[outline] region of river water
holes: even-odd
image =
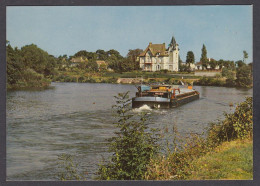
[[[93,179],[97,170],[98,166],[102,159],[108,157],[107,148],[107,139],[112,136],[115,129],[115,118],[111,108],[115,103],[114,97],[117,93],[129,91],[131,97],[135,95],[136,90],[135,85],[108,84],[69,83],[52,83],[52,88],[41,91],[11,91],[7,93],[7,143],[6,147],[7,151],[7,180],[59,180],[58,155],[64,153],[73,155],[75,162],[79,163],[80,170],[87,174],[88,181]],[[246,96],[252,96],[254,90],[220,87],[211,87],[195,86],[194,88],[200,92],[200,99],[177,108],[160,110],[149,110],[149,126],[163,129],[175,125],[180,133],[185,134],[192,132],[198,133],[202,133],[209,124],[211,122],[223,119],[223,112],[232,112],[236,104],[244,100]],[[138,114],[142,111],[136,108],[133,113]]]

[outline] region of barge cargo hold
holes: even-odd
[[[171,85],[154,85],[150,86],[142,85],[137,88],[139,92],[136,92],[136,97],[132,98],[132,108],[138,108],[144,105],[147,105],[152,108],[170,108],[179,106],[197,99],[199,99],[199,92],[195,90],[190,86],[181,88],[182,87]]]

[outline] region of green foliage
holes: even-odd
[[[211,69],[215,69],[217,65],[217,60],[216,62],[213,58],[209,63]]]
[[[250,87],[252,84],[252,74],[250,66],[246,65],[244,65],[239,68],[237,68],[236,77],[237,79],[236,80],[237,86],[242,87]]]
[[[96,61],[92,60],[89,60],[86,65],[86,68],[90,71],[97,72],[98,70],[98,63],[97,65]]]
[[[208,136],[209,142],[212,144],[218,144],[225,141],[228,141],[236,139],[244,139],[250,137],[252,137],[253,133],[253,106],[252,97],[247,97],[245,101],[239,104],[236,108],[234,113],[229,114],[225,113],[225,118],[222,122],[218,123],[213,123],[209,129]]]
[[[116,123],[118,130],[115,134],[115,136],[109,139],[110,143],[110,147],[109,151],[114,153],[106,164],[100,165],[98,172],[98,179],[103,180],[140,180],[144,178],[144,174],[147,170],[147,166],[153,156],[157,154],[158,150],[158,147],[156,143],[158,139],[154,132],[150,132],[146,123],[146,115],[141,116],[138,122],[137,118],[133,118],[133,114],[128,113],[131,110],[130,105],[131,104],[128,93],[119,93],[118,96],[115,96],[117,104],[113,106],[116,110],[118,118],[118,122]]]
[[[208,61],[207,54],[207,50],[205,45],[203,44],[201,57],[200,60],[202,63],[203,69],[206,68],[207,70]]]
[[[233,72],[227,68],[223,68],[222,71],[222,77],[227,77]]]
[[[54,68],[55,68],[57,62],[56,58],[50,55],[46,52],[34,45],[33,44],[22,47],[20,51],[18,48],[13,49],[9,43],[6,49],[7,49],[7,85],[8,89],[17,88],[22,88],[43,87],[47,87],[50,83],[49,79],[57,73]]]
[[[78,180],[82,181],[86,180],[86,178],[84,174],[80,173],[80,171],[78,169],[78,164],[77,164],[73,161],[73,157],[70,155],[66,154],[62,154],[58,156],[59,164],[59,169],[61,170],[59,174],[59,178],[61,181]]]
[[[89,78],[86,80],[84,81],[87,83],[96,83],[96,79],[89,77],[91,78]]]
[[[129,72],[135,70],[136,65],[135,62],[134,63],[130,57],[129,58],[125,58],[121,60],[120,59],[119,68],[120,72]]]
[[[246,62],[247,57],[248,59],[248,54],[244,49],[243,54],[243,62]]]
[[[137,48],[139,49],[130,49],[127,55],[127,58],[131,59],[129,60],[133,62],[131,63],[134,64],[133,70],[138,70],[140,69],[139,62],[137,59],[137,58],[143,51],[144,50]]]
[[[236,168],[242,168],[246,171],[242,171],[240,177],[252,177],[252,156],[250,156],[252,152],[252,148],[247,148],[245,153],[243,150],[239,150],[243,154],[235,157],[233,153],[237,152],[237,148],[231,149],[221,154],[216,154],[220,159],[221,162],[214,161],[210,164],[214,167],[209,168],[204,166],[198,169],[202,164],[199,158],[210,157],[211,159],[212,155],[206,156],[213,151],[224,142],[234,140],[247,140],[251,141],[253,132],[252,130],[253,124],[253,120],[252,116],[253,112],[252,103],[252,98],[251,96],[237,106],[234,113],[230,114],[225,114],[225,119],[221,122],[212,124],[208,131],[208,134],[206,138],[202,135],[192,134],[185,136],[180,135],[175,127],[173,127],[173,131],[171,136],[173,136],[173,146],[168,145],[169,136],[166,136],[168,132],[168,128],[162,135],[165,135],[167,140],[167,149],[165,154],[160,153],[157,157],[152,158],[145,174],[145,179],[152,180],[172,180],[199,179],[193,175],[202,170],[207,174],[215,178],[228,178],[224,176],[216,174],[215,169],[220,169],[225,171],[225,173],[231,173],[232,177],[237,172]],[[224,170],[229,161],[222,161],[224,157],[234,159],[232,167],[234,170],[230,169],[232,172]],[[205,177],[200,179],[206,179]],[[199,163],[195,163],[199,161]]]
[[[163,139],[166,138],[166,144],[165,154],[160,153],[160,154],[151,160],[147,171],[145,175],[145,179],[150,180],[181,180],[185,179],[189,174],[189,166],[191,161],[199,157],[209,151],[208,150],[205,141],[205,139],[200,136],[196,134],[191,134],[188,136],[182,136],[178,131],[175,125],[170,133],[167,127],[162,134]],[[173,138],[171,143],[171,137]]]
[[[168,69],[161,69],[160,71],[166,74],[168,73]]]
[[[186,59],[186,63],[190,65],[191,63],[194,64],[195,60],[194,53],[192,51],[188,51],[187,54]]]
[[[241,60],[237,61],[235,63],[238,68],[243,67],[241,66],[247,65]]]
[[[7,61],[7,85],[10,86],[17,84],[20,80],[21,81],[23,75],[22,74],[22,73],[24,69],[24,65],[21,60],[20,52],[17,48],[14,50],[9,43],[6,49],[7,53],[6,59]]]
[[[108,56],[107,52],[106,52],[103,50],[100,49],[96,51],[98,61],[99,60],[107,60]]]
[[[50,55],[45,51],[44,51],[33,44],[29,45],[27,45],[21,48],[21,52],[20,52],[22,60],[25,66],[34,70],[38,73],[44,74],[45,76],[50,75],[52,71],[56,64],[56,61],[54,57]]]
[[[75,57],[84,57],[88,59],[89,60],[96,60],[97,58],[97,54],[94,52],[87,52],[86,50],[82,50],[78,52],[74,54],[75,55],[70,57],[70,58]]]
[[[226,80],[226,84],[225,85],[229,87],[235,87],[236,86],[236,82],[234,76],[232,75],[233,76],[228,76]]]

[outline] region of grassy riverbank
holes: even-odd
[[[117,83],[120,78],[120,83],[124,84],[128,84],[130,83],[135,84],[141,81],[144,83],[156,83],[177,84],[181,84],[180,80],[181,81],[190,84],[202,86],[209,86],[230,87],[242,87],[237,84],[235,80],[231,80],[227,78],[219,76],[215,77],[195,76],[194,73],[182,72],[166,72],[162,71],[158,72],[144,72],[140,71],[126,72],[119,73],[111,72],[98,72],[92,73],[94,72],[74,71],[67,71],[65,72],[60,72],[52,78],[52,81],[57,82],[68,82],[91,83]],[[136,81],[126,80],[129,78],[139,78],[140,81]],[[244,87],[251,88],[254,86],[250,83]]]
[[[252,136],[253,132],[252,128],[253,124],[252,112],[253,114],[252,98],[247,98],[244,102],[240,103],[236,108],[235,112],[230,114],[225,114],[225,119],[220,122],[212,124],[207,133],[207,137],[206,138],[193,134],[184,138],[179,136],[178,136],[175,130],[174,144],[174,148],[168,148],[165,154],[160,154],[152,158],[145,174],[145,179],[150,180],[194,180],[217,179],[253,179],[253,153]]]
[[[194,160],[191,164],[191,171],[190,169],[191,174],[186,178],[189,180],[208,180],[213,179],[236,180],[253,180],[253,144],[251,139],[247,139],[245,140],[236,140],[228,142],[225,142],[214,149],[214,150],[199,158]]]

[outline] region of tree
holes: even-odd
[[[250,87],[252,83],[252,80],[251,67],[247,65],[243,65],[242,67],[238,68],[237,67],[236,77],[237,79],[236,80],[237,86],[244,87]]]
[[[112,69],[116,72],[119,72],[120,70],[119,64],[119,60],[117,58],[113,53],[112,55],[108,57],[107,62],[108,60],[108,67]]]
[[[194,53],[192,51],[188,51],[187,54],[186,58],[186,62],[190,67],[190,64],[194,64],[195,60]]]
[[[8,88],[16,88],[39,87],[45,87],[49,85],[50,81],[44,77],[52,75],[54,73],[54,69],[57,63],[57,59],[53,56],[44,51],[33,44],[24,46],[20,51],[17,47],[14,49],[8,44],[6,49],[7,51],[7,82]]]
[[[98,65],[95,60],[89,60],[86,64],[86,68],[90,70],[91,71],[97,72],[98,70]]]
[[[24,66],[21,60],[20,53],[20,52],[16,47],[15,51],[8,42],[8,44],[6,48],[6,53],[7,53],[6,57],[7,65],[7,85],[9,85],[10,86],[15,84],[19,82],[18,81],[22,79],[22,73],[24,70]]]
[[[207,51],[205,45],[203,44],[201,57],[200,62],[201,60],[203,69],[206,68],[207,70],[208,60],[207,55]]]
[[[121,59],[119,62],[120,72],[127,72],[132,71],[136,69],[136,64],[132,62],[134,61],[131,60],[131,58],[123,58],[125,59]]]
[[[224,60],[223,59],[219,59],[221,60],[217,61],[217,65],[218,65],[221,70],[224,64]]]
[[[140,69],[139,60],[138,62],[137,57],[144,51],[141,49],[130,49],[127,55],[127,59],[128,58],[131,60],[134,65],[134,70],[136,70]]]
[[[71,58],[76,57],[84,57],[88,59],[88,60],[92,60],[90,59],[95,60],[97,59],[97,54],[94,52],[87,52],[86,50],[82,50],[74,54],[74,56],[71,56],[70,59],[71,61]]]
[[[78,52],[74,54],[74,57],[84,57],[82,56],[88,57],[89,52],[88,52],[85,50],[80,50],[82,51],[78,51]]]
[[[244,49],[243,54],[243,62],[246,62],[247,57],[248,59],[248,54]]]
[[[215,69],[217,65],[217,63],[213,58],[209,63],[211,69]]]
[[[99,50],[96,51],[97,57],[97,59],[102,60],[106,60],[108,57],[107,51],[106,53],[104,50],[99,49]]]
[[[37,72],[38,73],[48,75],[50,75],[54,69],[54,66],[55,68],[57,62],[56,58],[55,58],[47,53],[47,52],[37,47],[37,45],[31,44],[32,45],[27,45],[21,48],[21,56],[23,64],[28,68],[30,68]]]
[[[118,59],[122,59],[123,58],[117,50],[112,49],[108,51],[107,52],[107,53],[109,57],[113,55]]]
[[[237,61],[235,63],[238,68],[243,67],[241,66],[247,65],[241,60]]]

